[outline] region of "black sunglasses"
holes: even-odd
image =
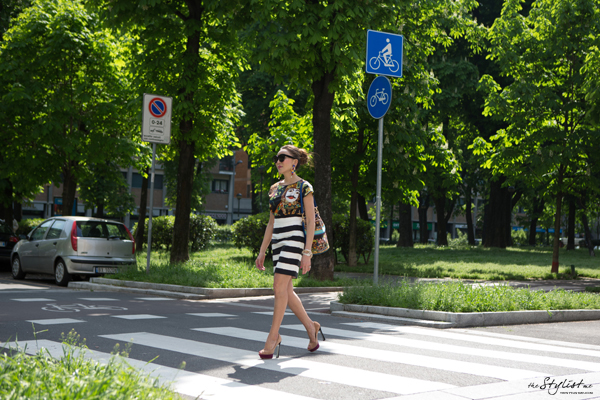
[[[284,161],[286,157],[293,159],[298,159],[286,154],[278,154],[280,155],[273,156],[273,162],[276,163],[277,161],[281,162],[285,162]]]

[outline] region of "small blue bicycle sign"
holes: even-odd
[[[369,30],[367,33],[367,45],[366,72],[380,75],[384,75],[398,77],[402,77],[402,68],[403,36],[394,34]]]
[[[367,95],[368,103],[368,110],[371,116],[376,119],[382,118],[387,112],[391,103],[392,88],[389,79],[384,76],[378,76],[372,82]]]

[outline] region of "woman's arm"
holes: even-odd
[[[312,245],[314,237],[315,229],[315,210],[314,205],[313,194],[311,193],[304,197],[303,201],[304,205],[305,221],[306,236],[304,249],[312,252]],[[305,274],[309,271],[311,263],[311,257],[303,255],[301,262],[301,266],[303,274]]]
[[[270,211],[270,217],[269,222],[265,230],[264,238],[257,258],[255,262],[256,266],[259,270],[265,270],[264,263],[265,258],[267,249],[270,244],[272,237],[274,225],[274,214]]]

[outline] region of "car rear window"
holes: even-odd
[[[87,238],[104,238],[106,239],[111,238],[130,239],[125,227],[124,224],[93,221],[77,221],[77,236]]]

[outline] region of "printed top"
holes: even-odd
[[[301,216],[300,191],[301,185],[303,193],[302,196],[305,197],[309,194],[314,192],[312,185],[304,180],[302,180],[291,184],[285,185],[279,183],[272,186],[269,192],[269,206],[275,217]]]

